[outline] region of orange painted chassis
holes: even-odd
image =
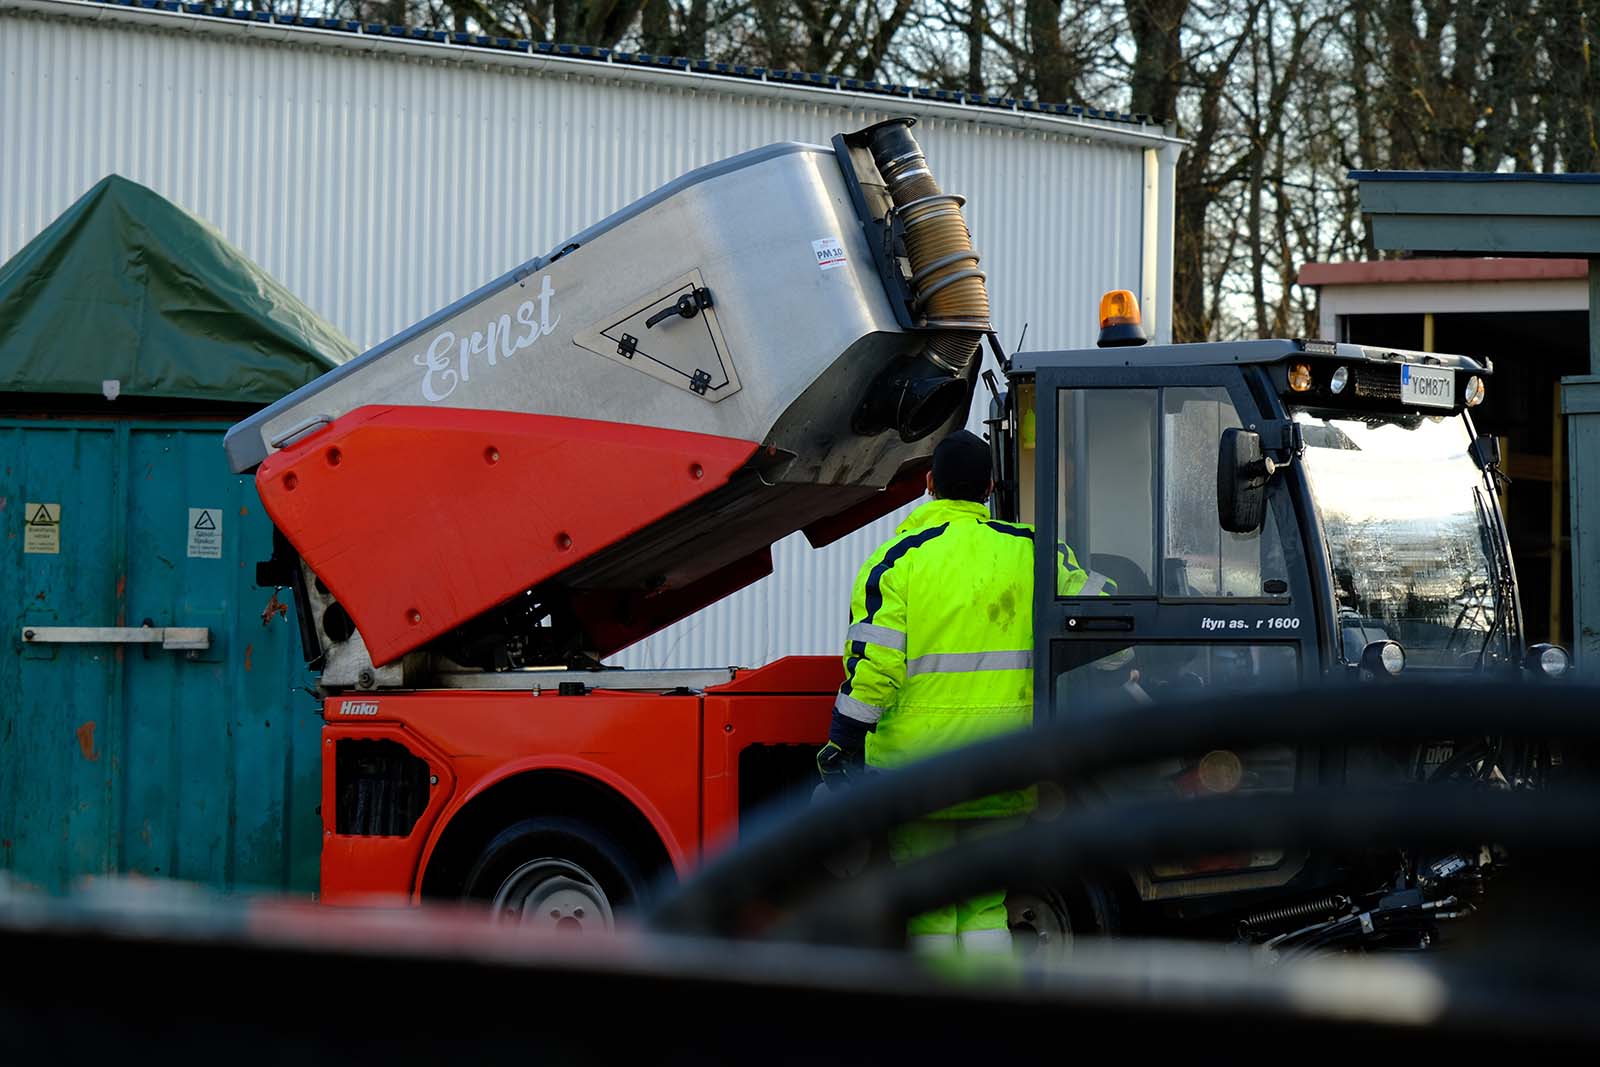
[[[350,695],[325,701],[323,735],[321,900],[326,904],[418,903],[429,860],[450,823],[488,789],[517,775],[552,769],[586,777],[618,794],[648,822],[680,877],[709,851],[733,841],[738,829],[739,753],[749,745],[822,744],[826,737],[834,694],[843,677],[837,657],[788,657],[700,693],[668,696],[597,688],[584,695],[478,690],[360,694],[361,716],[345,716],[339,711]],[[334,751],[341,738],[392,739],[426,762],[434,779],[425,811],[405,837],[341,835],[335,832],[336,791]]]

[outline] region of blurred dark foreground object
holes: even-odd
[[[1211,889],[1197,878],[1182,903],[1233,904],[1236,920],[1332,892],[1344,900],[1340,944],[1350,945],[1375,932],[1382,943],[1402,943],[1366,919],[1408,925],[1413,947],[1426,947],[1437,935],[1435,918],[1458,913],[1465,900],[1442,872],[1501,874],[1503,863],[1478,861],[1511,846],[1514,865],[1542,876],[1541,887],[1578,887],[1578,898],[1541,919],[1568,941],[1594,922],[1595,843],[1600,840],[1600,692],[1572,684],[1530,689],[1506,682],[1434,683],[1425,681],[1367,689],[1321,687],[1264,694],[1246,701],[1231,693],[1119,713],[1075,715],[934,757],[820,799],[810,809],[756,826],[651,909],[649,923],[660,932],[885,947],[904,943],[905,918],[993,884],[1067,886],[1073,878],[1100,877],[1143,864],[1262,849],[1305,849],[1311,856],[1290,879],[1252,894]],[[1017,830],[953,848],[902,867],[879,866],[843,883],[821,874],[824,860],[847,844],[968,799],[1037,784],[1057,787],[1080,801]],[[1123,801],[1096,789],[1099,778],[1188,752],[1242,752],[1273,743],[1300,749],[1303,771],[1291,789],[1222,791],[1210,797],[1154,796]],[[1215,938],[1216,922],[1154,930],[1186,937]],[[1422,754],[1439,747],[1457,754],[1431,770]],[[1156,909],[1144,908],[1145,932]]]
[[[548,1063],[1032,1063],[1056,1035],[1070,1035],[1075,1048],[1135,1039],[1140,1053],[1187,1063],[1281,1063],[1312,1048],[1324,1056],[1442,1057],[1592,1055],[1600,1048],[1593,952],[1548,953],[1539,984],[1467,956],[1312,959],[1274,966],[1263,953],[1151,941],[1087,943],[1071,960],[1051,966],[954,969],[901,953],[676,937],[629,930],[599,942],[486,925],[478,912],[344,911],[271,901],[218,897],[176,885],[103,885],[87,897],[56,899],[0,892],[0,1062],[13,1064],[143,1062],[245,1065]]]
[[[1297,694],[1268,705],[1158,708],[1138,720],[1065,722],[937,759],[839,795],[744,839],[646,916],[652,926],[598,939],[488,924],[482,911],[345,910],[267,899],[225,898],[170,883],[104,883],[64,900],[0,888],[0,1064],[142,1062],[250,1065],[705,1062],[1034,1064],[1043,1054],[1078,1055],[1100,1043],[1182,1063],[1282,1064],[1307,1057],[1442,1060],[1459,1056],[1590,1062],[1600,1048],[1600,942],[1594,905],[1600,806],[1592,757],[1600,720],[1593,694],[1553,687],[1538,696],[1486,684],[1448,694],[1422,688],[1360,694]],[[1465,937],[1445,950],[1331,957],[1126,938],[1077,940],[1064,958],[1023,961],[931,960],[894,950],[855,947],[902,926],[907,912],[1024,863],[1045,872],[1257,840],[1342,846],[1408,839],[1451,841],[1462,836],[1505,845],[1512,858]],[[1523,788],[1486,783],[1362,781],[1285,795],[1103,806],[917,863],[842,882],[823,873],[819,862],[840,847],[839,825],[858,835],[969,796],[1034,781],[1060,781],[1210,744],[1374,740],[1410,744],[1440,734],[1494,739],[1489,751],[1510,752],[1531,737],[1575,741]]]

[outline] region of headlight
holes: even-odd
[[[1564,676],[1570,668],[1570,657],[1566,650],[1554,644],[1543,643],[1532,646],[1528,651],[1524,663],[1526,669],[1536,672],[1546,678],[1554,679]]]
[[[1343,391],[1347,384],[1349,376],[1349,371],[1347,367],[1341,366],[1334,371],[1329,381],[1329,388],[1332,393],[1339,394]]]
[[[1465,386],[1464,397],[1466,406],[1471,407],[1479,406],[1484,398],[1485,392],[1485,386],[1481,377],[1474,375],[1469,378]]]
[[[1403,648],[1397,641],[1372,641],[1366,645],[1361,654],[1359,665],[1362,681],[1384,680],[1393,678],[1401,674],[1405,666],[1405,656]]]
[[[1243,766],[1240,757],[1234,752],[1227,750],[1211,750],[1198,763],[1198,779],[1201,786],[1212,794],[1229,794],[1238,788],[1243,778]]]

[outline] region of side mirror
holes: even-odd
[[[1277,465],[1263,452],[1260,434],[1239,428],[1231,428],[1223,431],[1220,442],[1217,472],[1218,514],[1221,527],[1226,531],[1239,534],[1254,533],[1262,527],[1265,515],[1266,484]]]
[[[1485,471],[1499,467],[1502,461],[1500,446],[1498,437],[1480,434],[1474,437],[1469,447],[1470,456],[1479,470]]]

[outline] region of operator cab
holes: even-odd
[[[1565,653],[1549,646],[1523,647],[1518,598],[1498,497],[1495,441],[1475,434],[1469,411],[1483,399],[1490,364],[1473,358],[1318,341],[1276,340],[1169,345],[1143,345],[1132,295],[1102,304],[1102,348],[1015,355],[994,412],[998,515],[1036,526],[1036,545],[1068,545],[1080,566],[1115,583],[1110,595],[1057,595],[1057,552],[1036,552],[1036,691],[1040,715],[1087,714],[1221,691],[1276,692],[1307,684],[1389,685],[1404,678],[1526,671],[1541,680],[1564,670]],[[1329,776],[1322,754],[1277,747],[1248,753],[1214,752],[1106,785],[1115,791],[1207,793],[1291,789]],[[1208,869],[1150,869],[1140,888],[1146,899],[1284,885],[1302,864],[1271,854],[1215,858]],[[1085,589],[1112,588],[1093,578]]]

